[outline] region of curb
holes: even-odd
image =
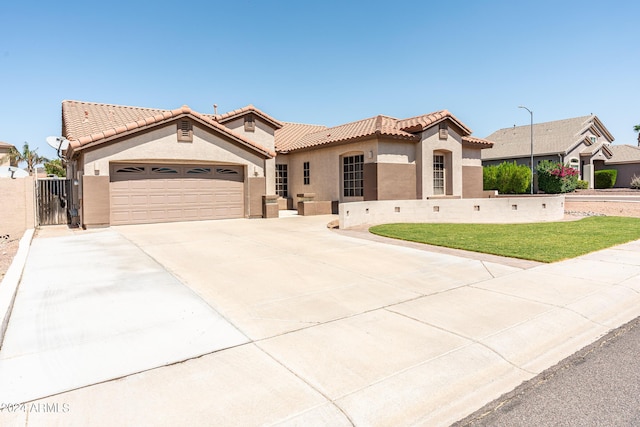
[[[18,250],[10,266],[0,284],[0,314],[1,318],[0,331],[0,348],[1,350],[3,341],[10,317],[17,291],[22,275],[31,243],[35,230],[33,229],[27,229],[20,241]]]

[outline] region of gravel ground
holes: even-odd
[[[611,201],[607,202],[577,202],[565,201],[565,211],[567,214],[567,219],[584,216],[602,215],[611,216],[617,216],[640,217],[640,202],[615,202]],[[1,281],[10,265],[18,249],[19,239],[7,240],[0,237],[0,281]],[[633,195],[640,196],[640,190],[615,189],[609,190],[579,190],[574,194],[581,195]]]
[[[640,202],[626,202],[610,201],[604,202],[600,201],[588,202],[572,202],[569,198],[565,203],[565,212],[569,215],[583,216],[590,215],[622,216],[633,217],[640,217]],[[613,189],[585,190],[577,190],[571,194],[580,196],[589,195],[605,196],[609,195],[614,196],[640,196],[640,190],[635,190],[620,188]]]
[[[565,211],[568,215],[577,216],[599,215],[614,216],[640,217],[640,202],[629,202],[631,203],[607,201],[609,202],[577,202],[565,201]]]
[[[3,278],[10,265],[18,249],[20,239],[15,239],[7,240],[9,239],[0,238],[0,282]]]

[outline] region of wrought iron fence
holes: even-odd
[[[69,206],[71,199],[71,180],[64,178],[47,178],[37,180],[36,189],[37,215],[38,225],[45,225],[70,224],[70,217],[68,213]]]

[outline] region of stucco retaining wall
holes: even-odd
[[[426,222],[453,223],[523,223],[561,220],[564,216],[564,196],[525,196],[521,197],[508,197],[465,199],[441,199],[419,200],[375,201],[343,203],[339,205],[339,225],[341,229],[389,223],[422,223]]]
[[[8,235],[11,240],[16,239],[21,237],[27,229],[36,227],[35,206],[35,182],[34,177],[30,176],[29,177],[13,179],[7,178],[0,178],[0,236],[4,236]]]

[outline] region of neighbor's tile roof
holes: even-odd
[[[223,114],[217,115],[210,115],[213,119],[220,123],[225,123],[235,119],[244,115],[248,113],[252,113],[260,117],[267,122],[271,124],[274,128],[278,129],[282,127],[282,122],[279,121],[258,109],[254,106],[250,104],[250,105]]]
[[[561,120],[535,124],[533,126],[533,147],[534,155],[559,154],[565,154],[573,147],[585,138],[584,132],[591,130],[594,134],[605,136],[610,142],[614,139],[595,115],[590,115]],[[531,125],[524,125],[511,128],[500,129],[485,138],[494,142],[493,148],[482,151],[482,159],[485,160],[520,157],[531,153]]]
[[[10,148],[14,147],[13,145],[5,142],[0,141],[0,148]]]
[[[232,138],[248,146],[272,157],[276,154],[257,143],[232,131],[211,118],[194,111],[187,106],[172,110],[167,110],[115,105],[66,100],[62,104],[63,136],[69,140],[71,149],[76,150],[95,145],[129,133],[172,120],[178,117],[188,115]]]
[[[612,153],[612,157],[604,162],[606,164],[634,163],[640,163],[640,147],[629,145],[624,145],[610,144],[608,148],[609,148]]]

